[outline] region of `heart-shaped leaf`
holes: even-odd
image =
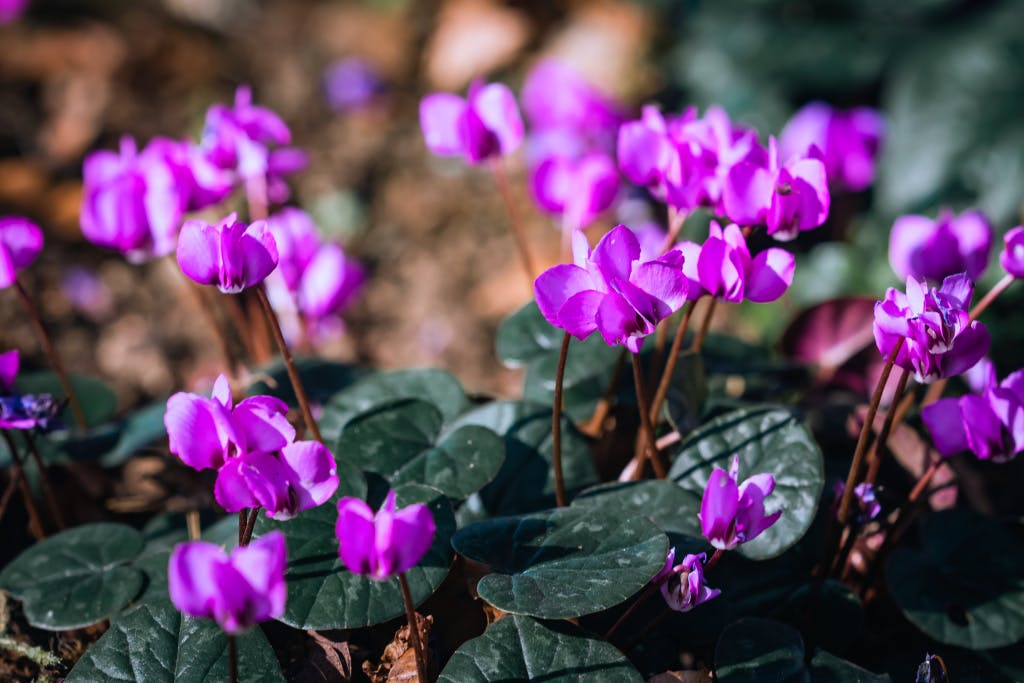
[[[647,515],[657,526],[670,535],[687,535],[700,537],[699,522],[697,522],[697,533],[694,534],[695,523],[691,520],[687,520],[679,514],[679,509],[689,509],[692,505],[692,495],[674,482],[665,480],[647,480],[631,482],[612,482],[599,485],[586,489],[573,500],[572,506],[590,509],[616,510],[624,516]]]
[[[70,377],[72,386],[84,412],[87,424],[91,426],[96,426],[108,420],[115,414],[117,406],[117,398],[112,388],[98,378],[73,373]],[[51,394],[58,397],[65,397],[66,393],[57,374],[53,372],[20,373],[15,382],[15,389],[22,394]],[[65,409],[60,417],[64,425],[71,426],[76,425],[69,407]]]
[[[418,399],[429,403],[439,410],[445,422],[451,421],[470,405],[460,382],[450,373],[441,369],[424,368],[372,373],[349,387],[333,395],[325,406],[323,415],[319,422],[324,437],[330,441],[337,438],[345,424],[357,415],[373,408],[402,399]]]
[[[97,523],[78,527],[55,535],[35,544],[12,561],[0,574],[0,587],[23,601],[26,618],[33,626],[53,630],[63,630],[83,627],[114,615],[138,595],[144,584],[144,573],[130,564],[143,550],[143,537],[137,530],[121,524]]]
[[[490,429],[478,426],[462,426],[439,439],[443,418],[441,412],[430,403],[412,399],[384,405],[363,413],[349,421],[339,438],[337,450],[363,470],[380,474],[393,486],[409,483],[421,483],[435,487],[450,498],[461,500],[490,482],[498,472],[504,459],[504,445],[502,439]]]
[[[140,450],[166,437],[166,428],[164,424],[164,417],[166,410],[166,400],[159,400],[149,405],[144,407],[128,415],[120,426],[116,444],[100,458],[100,464],[109,467],[119,465]]]
[[[497,356],[508,367],[521,367],[553,353],[558,354],[564,335],[564,331],[553,326],[543,317],[535,301],[531,301],[502,321],[498,329],[495,342]]]
[[[285,533],[288,547],[288,567],[286,573],[288,595],[283,622],[296,628],[311,629],[358,628],[384,622],[404,614],[404,604],[397,579],[380,582],[349,572],[339,559],[335,532],[338,498],[345,495],[366,498],[365,482],[356,483],[348,470],[343,474],[339,465],[339,476],[343,483],[335,497],[323,505],[300,513],[292,520],[280,522],[261,517],[254,531],[258,537],[276,528]],[[427,599],[443,581],[448,572],[452,557],[450,539],[455,530],[454,516],[448,499],[435,489],[418,485],[405,485],[395,489],[398,507],[420,502],[428,505],[434,517],[436,531],[433,544],[420,563],[405,573],[414,603],[418,605]],[[382,500],[370,500],[371,507],[378,508]]]
[[[691,535],[701,536],[697,515],[708,478],[715,467],[727,470],[734,455],[739,455],[739,476],[741,481],[754,474],[769,473],[775,477],[776,488],[765,504],[770,512],[781,508],[784,512],[776,523],[752,541],[737,546],[735,551],[752,559],[765,559],[777,556],[797,542],[809,528],[814,517],[824,483],[823,457],[812,435],[788,410],[781,408],[762,407],[737,410],[714,419],[692,434],[676,450],[669,477],[689,493],[689,505],[678,508],[679,526]]]
[[[623,655],[610,644],[567,623],[539,621],[527,616],[509,615],[489,625],[483,635],[463,643],[453,654],[438,680],[453,683],[492,683],[514,681],[542,681],[549,683],[574,681],[582,683],[619,683],[638,682],[643,679]]]
[[[482,577],[477,586],[480,597],[503,611],[546,618],[571,618],[597,612],[619,604],[640,590],[664,566],[669,539],[646,517],[622,515],[618,510],[594,510],[583,508],[561,508],[517,517],[500,518],[473,524],[459,531],[451,541],[456,551],[470,559],[490,566],[496,572]]]
[[[111,627],[82,657],[65,680],[69,683],[91,683],[95,681],[120,681],[140,683],[218,683],[228,680],[227,637],[214,621],[183,616],[168,600],[144,603],[134,608],[112,623]],[[273,650],[260,629],[256,628],[237,638],[239,683],[276,683],[285,681]]]
[[[520,514],[554,506],[554,480],[552,470],[552,413],[550,408],[520,401],[495,401],[463,414],[448,427],[446,434],[465,426],[475,425],[488,428],[503,438],[505,459],[495,479],[478,493],[484,511],[493,516]],[[562,456],[563,474],[567,490],[571,492],[597,482],[597,476],[591,460],[589,445],[567,419],[562,419]]]
[[[575,421],[582,422],[589,419],[614,378],[622,349],[608,346],[598,333],[583,341],[572,340],[567,357],[563,382],[563,406],[565,413]],[[523,400],[550,406],[553,402],[561,338],[560,334],[559,345],[554,352],[539,358],[529,364],[524,380]]]
[[[989,649],[1010,645],[1024,638],[1024,546],[1021,527],[1007,528],[993,520],[961,509],[938,511],[926,521],[923,532],[923,545],[919,548],[899,548],[892,555],[887,566],[888,585],[894,599],[910,621],[936,640],[973,649]]]

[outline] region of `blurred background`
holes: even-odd
[[[689,1],[307,0],[31,0],[21,15],[9,9],[0,30],[0,214],[25,214],[43,225],[48,241],[37,265],[23,273],[71,369],[103,376],[116,388],[122,408],[209,382],[219,369],[218,346],[185,296],[173,260],[136,265],[82,240],[79,224],[82,158],[90,149],[115,149],[122,133],[144,142],[155,136],[197,137],[209,104],[231,101],[237,84],[252,84],[256,102],[279,112],[311,159],[308,170],[292,178],[293,200],[312,214],[322,232],[337,240],[370,271],[367,288],[345,317],[345,330],[322,345],[323,356],[389,368],[435,364],[455,371],[470,391],[517,395],[521,377],[496,362],[492,337],[500,320],[530,298],[493,178],[483,170],[427,154],[417,120],[418,99],[432,90],[463,91],[474,77],[504,81],[517,92],[530,68],[544,57],[558,57],[632,112],[653,101],[669,112],[717,103],[768,138],[803,104],[819,98],[840,107],[879,106],[888,123],[877,178],[870,191],[836,196],[829,224],[793,243],[800,257],[795,284],[781,307],[736,308],[715,322],[771,348],[798,309],[844,293],[878,297],[896,280],[885,257],[893,218],[908,211],[935,216],[940,207],[984,209],[999,234],[1020,222],[1024,189],[1024,3],[1007,0],[739,0]],[[559,231],[529,200],[522,152],[510,161],[514,191],[540,266],[558,261]],[[1021,295],[1010,292],[991,315],[995,357],[1003,374],[1021,365]],[[29,366],[46,367],[45,359],[11,292],[0,292],[0,348],[21,348]],[[618,221],[610,214],[591,229],[592,238]],[[685,228],[691,238],[703,239],[700,216]],[[998,279],[993,266],[982,282]]]

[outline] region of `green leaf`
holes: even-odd
[[[775,477],[776,487],[766,504],[769,512],[782,508],[783,513],[776,523],[752,541],[737,546],[735,551],[751,559],[765,559],[777,556],[800,540],[813,521],[824,483],[823,458],[820,450],[807,428],[786,409],[769,407],[736,410],[714,419],[692,434],[676,450],[669,477],[688,492],[689,505],[678,508],[679,526],[691,535],[701,536],[697,515],[708,478],[715,467],[728,469],[734,454],[739,455],[739,478],[741,482],[753,474],[770,473]]]
[[[140,683],[218,683],[228,680],[227,637],[214,621],[182,616],[168,600],[140,604],[112,623],[110,628],[81,658],[66,679],[66,683],[91,683],[95,681],[122,681]],[[273,650],[260,629],[256,628],[237,638],[239,683],[276,683],[285,681]]]
[[[623,655],[610,644],[567,623],[539,621],[527,616],[509,615],[489,625],[483,635],[465,642],[455,651],[439,678],[439,682],[462,683],[481,683],[519,681],[610,683],[641,682],[642,678]]]
[[[496,352],[498,357],[506,366],[514,368],[523,366],[549,355],[553,352],[558,355],[565,331],[551,325],[542,315],[535,301],[531,301],[501,322],[496,335]]]
[[[447,434],[464,426],[475,425],[488,428],[503,438],[505,459],[495,479],[477,494],[484,508],[491,516],[519,514],[554,506],[554,481],[552,469],[553,452],[551,431],[552,415],[550,408],[520,401],[495,401],[463,414],[448,427]],[[590,449],[581,434],[563,416],[562,423],[562,455],[563,473],[567,490],[571,492],[597,482],[597,476],[591,460]]]
[[[139,451],[167,437],[164,422],[164,417],[166,410],[166,400],[159,400],[128,415],[121,426],[120,431],[116,444],[100,458],[100,464],[107,467],[119,465]]]
[[[78,527],[55,535],[35,544],[12,561],[0,574],[0,587],[23,601],[26,618],[32,626],[53,630],[62,630],[87,626],[115,614],[138,595],[143,586],[144,578],[140,570],[130,565],[143,549],[143,537],[137,530],[121,524],[97,523]]]
[[[695,523],[687,520],[678,513],[679,509],[692,507],[692,494],[670,480],[647,480],[631,482],[612,482],[598,485],[587,489],[581,493],[572,502],[572,506],[590,509],[615,510],[625,516],[646,515],[660,528],[671,535],[686,535],[701,538],[698,521],[696,534],[694,534]]]
[[[1024,638],[1024,546],[1021,527],[1008,528],[993,520],[965,510],[949,510],[934,513],[924,524],[922,548],[897,548],[887,565],[888,585],[893,598],[909,620],[930,636],[942,642],[974,649],[989,649],[1010,645]]]
[[[645,517],[624,515],[616,510],[595,510],[575,508],[562,508],[518,517],[507,517],[477,523],[460,530],[451,541],[455,550],[470,559],[490,566],[496,572],[482,577],[477,586],[480,597],[501,610],[545,618],[571,618],[597,612],[619,604],[643,588],[663,566],[668,548],[668,538]]]
[[[315,358],[294,358],[296,368],[310,401],[323,404],[336,394],[352,384],[366,373],[361,368],[348,364],[322,360]],[[260,395],[272,395],[291,405],[298,405],[286,368],[280,359],[275,359],[271,364],[258,370],[256,374],[257,380],[249,388],[247,392],[249,396]]]
[[[569,346],[563,382],[563,405],[565,413],[575,421],[582,422],[590,418],[614,377],[616,365],[623,352],[622,348],[608,346],[598,333],[581,342],[573,339]],[[552,353],[537,359],[528,366],[524,381],[523,400],[552,406],[561,340],[560,335],[558,348]]]
[[[117,406],[117,397],[113,390],[101,380],[94,377],[76,374],[71,374],[70,381],[85,415],[88,426],[96,426],[110,419],[115,414]],[[52,394],[59,397],[66,397],[65,392],[57,374],[52,372],[21,373],[16,380],[15,387],[18,392],[24,394]],[[70,427],[76,425],[69,407],[62,412],[61,419],[64,424]]]
[[[491,430],[478,426],[466,426],[453,430],[442,439],[438,439],[443,419],[441,412],[430,403],[412,399],[388,404],[363,413],[351,420],[344,428],[338,442],[337,450],[364,470],[380,474],[393,486],[409,483],[421,483],[435,487],[448,497],[459,500],[478,490],[494,478],[504,461],[504,447],[502,439]]]
[[[430,403],[440,411],[445,422],[450,421],[469,407],[469,403],[461,384],[451,373],[438,369],[425,368],[373,373],[340,392],[334,394],[326,404],[323,415],[319,422],[324,437],[329,441],[337,438],[346,423],[357,415],[376,407],[402,399],[418,399]]]
[[[335,531],[338,498],[347,495],[366,497],[366,485],[354,486],[347,471],[343,476],[339,468],[339,477],[349,485],[327,503],[316,508],[302,512],[292,520],[280,522],[261,517],[254,532],[260,536],[276,528],[285,533],[288,547],[288,567],[286,573],[288,592],[285,613],[280,621],[296,628],[309,629],[358,628],[384,622],[404,614],[404,605],[397,579],[380,582],[349,572],[340,561]],[[439,491],[425,486],[405,485],[395,489],[399,508],[418,502],[427,504],[434,516],[436,532],[432,546],[418,565],[406,573],[413,600],[417,605],[426,600],[441,584],[448,572],[452,557],[450,542],[456,524],[449,501]],[[381,501],[372,499],[369,504],[376,509]]]

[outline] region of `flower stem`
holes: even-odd
[[[719,548],[717,548],[710,559],[704,564],[704,571],[710,570],[715,567],[723,555],[725,551]]]
[[[644,443],[643,448],[655,474],[658,479],[664,479],[667,474],[658,454],[650,410],[643,381],[641,364],[639,354],[632,354],[633,373],[638,405],[641,432]]]
[[[250,543],[261,507],[255,507],[249,511],[245,526],[244,532],[241,538],[239,545],[244,547]]]
[[[272,332],[282,357],[294,391],[308,429],[316,441],[324,442],[313,416],[308,398],[296,368],[289,348],[285,340],[278,320],[270,304],[263,285],[259,284],[254,288],[266,321]]]
[[[247,524],[248,510],[244,508],[238,512],[238,546],[243,546],[243,540],[245,536],[245,529]]]
[[[428,671],[426,650],[422,641],[418,622],[408,584],[404,573],[399,573],[398,578],[403,598],[408,624],[409,634],[415,654],[419,683],[428,683]]]
[[[871,399],[865,420],[859,435],[837,515],[839,523],[844,526],[848,523],[854,494],[866,452],[867,443],[882,396],[897,355],[902,347],[904,340],[901,336],[897,341],[888,357]]]
[[[677,329],[671,348],[655,394],[651,404],[650,417],[652,422],[657,421],[662,406],[667,396],[667,392],[670,386],[680,353],[684,336],[695,308],[697,299],[688,303]]]
[[[23,498],[28,519],[30,532],[38,541],[46,537],[39,513],[24,471],[24,466],[13,439],[8,430],[0,430],[2,435],[11,454],[12,464],[14,471],[14,476],[18,481],[20,492]]]
[[[12,468],[9,481],[0,500],[0,520],[2,520],[5,514],[10,501],[21,480],[22,474],[21,470],[17,468]]]
[[[708,306],[706,309],[703,321],[691,348],[695,353],[699,353],[702,347],[710,326],[717,304],[717,299],[712,297]]]
[[[563,338],[557,367],[552,412],[552,442],[553,446],[552,455],[555,485],[556,503],[559,508],[567,505],[567,501],[562,467],[561,436],[561,423],[564,375],[571,335],[566,331]]]
[[[883,425],[868,454],[868,470],[864,482],[874,483],[886,452],[887,444],[898,417],[902,417],[903,398],[910,375],[906,368],[902,370],[892,399],[887,410]]]
[[[517,247],[524,270],[531,288],[536,277],[536,272],[529,249],[525,233],[514,199],[505,169],[500,159],[494,159],[491,164],[491,168],[510,219]]]
[[[41,488],[52,518],[58,530],[64,530],[66,526],[44,463],[34,440],[29,430],[24,430],[22,433],[27,445],[29,453],[39,471]]]
[[[238,660],[236,636],[232,634],[227,634],[228,646],[229,672],[229,679],[230,683],[238,683]]]
[[[640,594],[637,598],[623,614],[618,619],[604,635],[605,641],[610,641],[620,628],[639,607],[647,601],[660,587],[660,583],[656,583],[652,581]]]
[[[61,385],[69,400],[72,413],[77,426],[79,430],[85,431],[88,427],[85,415],[62,361],[54,345],[43,324],[38,310],[29,295],[20,281],[16,279],[14,283],[15,288],[38,335],[51,364],[58,377]]]

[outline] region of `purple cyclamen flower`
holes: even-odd
[[[982,460],[991,460],[995,462],[1006,462],[1024,449],[1024,370],[1018,370],[997,383],[992,374],[979,393],[953,398],[941,399],[923,408],[921,412],[922,419],[932,435],[936,449],[946,458],[968,449]]]
[[[573,234],[574,264],[557,265],[541,274],[534,285],[536,299],[541,312],[548,322],[582,340],[599,329],[607,345],[623,344],[634,353],[638,353],[645,337],[653,332],[658,322],[672,314],[685,302],[688,290],[686,279],[682,272],[683,254],[675,249],[657,259],[645,262],[640,260],[640,245],[636,235],[623,225],[619,225],[604,236],[591,253],[588,248],[586,238],[580,231]]]
[[[1000,261],[1003,268],[1011,275],[1016,278],[1020,278],[1024,277],[1024,226],[1017,226],[1007,232],[1004,236],[1004,250],[1000,256]]]
[[[26,429],[39,428],[45,431],[57,426],[57,419],[63,407],[63,402],[49,394],[25,395],[18,393],[14,387],[20,365],[20,353],[15,349],[0,354],[0,429]]]
[[[854,191],[864,190],[873,183],[876,162],[885,129],[884,119],[878,111],[869,107],[859,107],[848,110],[838,110],[823,102],[811,102],[794,114],[781,133],[779,144],[782,155],[786,158],[816,156],[811,147],[816,148],[825,166],[829,183]]]
[[[540,62],[531,69],[524,82],[521,95],[523,110],[533,129],[570,131],[586,139],[593,148],[609,150],[617,129],[622,119],[619,105],[585,80],[581,74],[568,64],[552,59],[548,59]]]
[[[817,158],[792,158],[784,162],[780,160],[777,142],[770,138],[767,162],[762,164],[749,160],[739,162],[730,169],[723,190],[723,209],[730,220],[742,226],[766,225],[768,234],[779,240],[792,240],[802,231],[814,229],[823,224],[828,216],[830,201],[825,165]]]
[[[229,555],[219,546],[208,542],[196,541],[177,545],[172,553],[168,567],[168,585],[171,601],[179,611],[192,617],[214,619],[227,634],[236,635],[243,633],[261,622],[279,617],[284,613],[287,591],[284,577],[287,549],[284,535],[278,531],[273,531],[257,539],[247,546],[234,548]]]
[[[264,221],[257,221],[247,226],[237,219],[237,214],[233,213],[216,224],[211,225],[200,220],[188,220],[182,227],[177,247],[177,259],[183,273],[200,284],[214,284],[224,293],[233,294],[260,283],[277,267],[278,255],[275,240]]]
[[[483,85],[475,81],[470,87],[467,99],[451,93],[435,93],[422,98],[419,110],[421,126],[428,149],[435,154],[445,156],[463,156],[468,163],[476,164],[490,158],[510,154],[520,145],[524,136],[524,126],[515,97],[507,86],[497,83]]]
[[[554,214],[562,214],[564,223],[572,229],[584,229],[601,213],[610,207],[618,195],[620,184],[619,172],[612,158],[603,152],[590,152],[579,157],[551,156],[540,163],[531,173],[531,187],[533,195],[542,209]]]
[[[249,397],[234,406],[227,378],[222,375],[217,378],[211,398],[180,392],[169,398],[164,419],[170,451],[196,470],[218,469],[214,493],[219,504],[230,513],[247,508],[264,507],[269,517],[280,520],[292,518],[298,511],[318,506],[329,499],[339,485],[335,461],[328,450],[318,442],[308,441],[294,442],[295,431],[286,418],[287,405],[278,399],[268,396]]]
[[[435,523],[429,508],[420,502],[396,510],[396,496],[392,489],[376,514],[365,502],[357,498],[345,497],[339,500],[336,533],[339,543],[339,556],[350,572],[365,575],[376,581],[383,581],[409,570],[419,562],[432,545],[435,529]]]
[[[366,107],[383,91],[383,85],[376,71],[369,62],[361,58],[353,57],[335,62],[326,68],[324,75],[324,86],[327,102],[333,110],[341,112]]]
[[[709,236],[702,246],[692,242],[684,242],[677,247],[684,255],[682,269],[689,282],[689,299],[695,299],[705,293],[725,301],[737,303],[746,299],[759,303],[774,301],[782,295],[792,282],[795,266],[794,255],[783,249],[775,247],[764,250],[752,259],[745,239],[740,228],[734,224],[728,224],[723,230],[716,221],[710,221]]]
[[[971,280],[977,281],[987,267],[992,240],[992,228],[981,211],[968,211],[956,216],[951,211],[943,210],[936,221],[920,215],[905,215],[895,221],[890,235],[889,258],[892,268],[900,279],[911,277],[938,281],[950,275],[965,271]]]
[[[83,168],[84,191],[80,219],[83,234],[91,243],[120,250],[132,263],[166,255],[174,250],[182,215],[188,203],[188,187],[180,167],[168,154],[168,148],[160,142],[152,143],[139,153],[132,138],[125,136],[121,141],[119,154],[102,149],[86,156]]]
[[[854,487],[854,503],[857,508],[854,520],[859,524],[864,524],[878,516],[881,510],[881,505],[877,500],[875,487],[870,482],[863,482]],[[839,481],[834,485],[833,490],[835,503],[833,514],[838,514],[838,506],[842,498],[845,488],[845,482]]]
[[[895,360],[895,364],[913,373],[918,382],[929,383],[937,379],[958,375],[973,366],[987,353],[990,340],[988,331],[982,323],[970,320],[968,309],[973,292],[973,285],[965,272],[944,279],[940,288],[928,288],[927,283],[908,277],[905,293],[889,287],[883,300],[875,303],[873,329],[877,347],[884,356],[889,356],[900,339],[904,340]]]
[[[774,489],[776,481],[770,473],[755,474],[738,484],[739,460],[738,454],[733,460],[728,472],[716,467],[710,476],[704,492],[699,516],[703,534],[716,549],[729,550],[742,543],[751,541],[776,522],[782,513],[781,509],[770,515],[766,514],[764,502]]]
[[[673,566],[675,558],[675,547],[669,549],[665,565],[661,571],[651,581],[658,585],[667,605],[672,609],[679,612],[688,612],[695,607],[716,597],[721,594],[721,590],[707,587],[704,581],[703,571],[706,558],[704,553],[686,555],[680,564]]]
[[[0,220],[0,288],[10,287],[16,281],[17,272],[31,265],[37,257],[43,246],[44,240],[42,230],[34,223],[25,218],[17,216],[2,216]]]

